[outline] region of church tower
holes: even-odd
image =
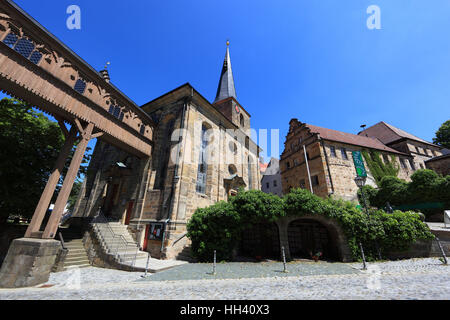
[[[229,41],[227,41],[227,47],[219,82],[215,100],[214,100],[213,104],[222,114],[243,131],[248,134],[250,129],[250,114],[241,106],[237,100],[237,97],[231,63],[229,45]]]

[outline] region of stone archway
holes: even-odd
[[[338,255],[337,242],[333,241],[333,237],[325,226],[315,220],[307,219],[299,219],[291,222],[288,226],[288,233],[289,247],[291,258],[303,258],[310,259],[315,255],[320,252],[320,260],[330,260],[335,261],[339,260]]]
[[[321,260],[337,261],[348,262],[353,261],[352,255],[345,236],[341,227],[336,220],[317,215],[307,215],[305,216],[298,216],[284,217],[277,222],[280,232],[280,246],[285,248],[286,255],[287,259],[300,258],[307,258],[311,259],[311,254],[313,255],[320,251],[323,255]]]

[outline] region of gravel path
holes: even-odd
[[[131,273],[114,270],[94,268],[80,269],[80,287],[76,288],[76,282],[66,281],[77,272],[65,272],[51,275],[49,283],[55,285],[48,288],[34,288],[7,290],[0,290],[0,299],[105,299],[109,300],[122,299],[206,299],[211,300],[233,299],[237,300],[270,299],[280,300],[293,299],[427,299],[450,299],[450,267],[442,265],[438,259],[416,259],[392,262],[369,264],[369,270],[361,271],[362,264],[345,264],[354,269],[358,269],[356,273],[340,274],[326,274],[302,276],[238,279],[158,281],[142,281],[141,273]],[[67,284],[75,286],[71,288]]]

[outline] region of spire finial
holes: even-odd
[[[110,66],[110,62],[106,62],[104,69],[106,70],[108,67],[109,64]]]
[[[233,96],[236,100],[236,93],[235,89],[233,76],[232,72],[230,55],[229,48],[230,41],[227,38],[227,44],[225,58],[224,60],[220,78],[216,96],[214,103],[225,99]]]

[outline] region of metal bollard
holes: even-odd
[[[363,270],[366,270],[367,269],[365,256],[364,253],[363,247],[361,241],[359,244],[360,248],[363,261]]]
[[[379,260],[382,260],[381,250],[379,246],[378,242],[374,243],[376,244],[376,247],[378,255]]]
[[[435,237],[436,240],[440,249],[444,262],[445,265],[449,264],[448,263],[447,258],[440,242],[439,238],[437,237]]]
[[[282,250],[283,266],[283,273],[288,273],[287,267],[286,266],[286,262],[285,251],[284,246],[282,246]]]
[[[214,256],[213,271],[214,276],[216,273],[216,250],[214,250]]]
[[[216,272],[216,250],[214,250],[214,256],[213,265],[213,269],[211,274],[214,275],[218,274]]]

